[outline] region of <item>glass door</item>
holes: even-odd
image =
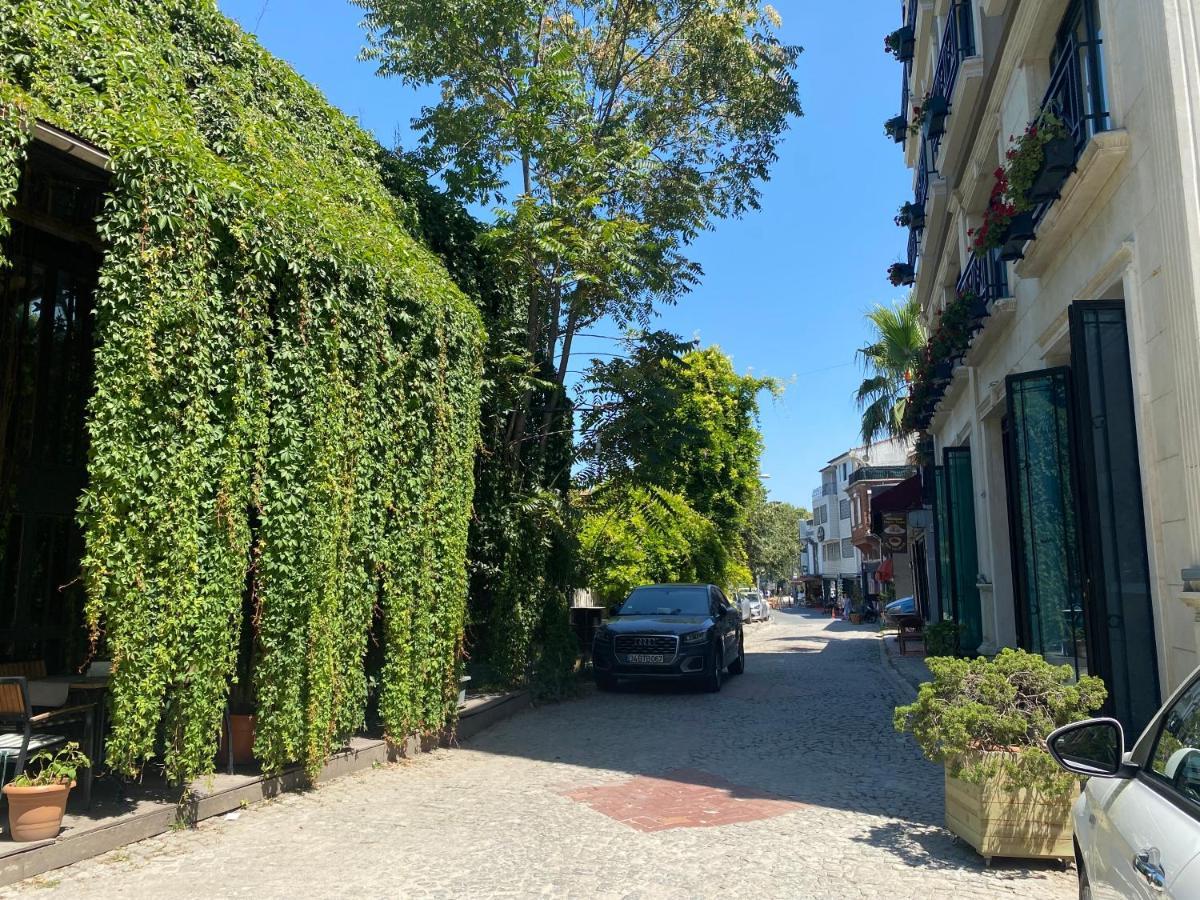
[[[1022,645],[1057,665],[1070,664],[1078,675],[1088,671],[1075,484],[1072,457],[1070,372],[1066,367],[1008,376],[1007,380],[1006,465],[1008,480],[1008,503],[1018,621]]]
[[[1131,733],[1138,734],[1160,706],[1158,671],[1133,395],[1124,302],[1120,301],[1090,301],[1070,306],[1070,324],[1078,426],[1081,515],[1089,605],[1089,626],[1094,636],[1095,668],[1108,684],[1113,711]]]
[[[978,584],[978,562],[971,453],[968,447],[944,448],[944,473],[949,541],[953,617],[962,628],[959,647],[965,652],[973,655],[982,641],[982,614]]]

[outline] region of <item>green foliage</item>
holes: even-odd
[[[615,482],[607,484],[584,501],[579,533],[580,570],[597,600],[606,606],[616,605],[637,585],[665,582],[729,584],[731,561],[717,529],[710,521],[691,508],[685,499],[660,488],[629,486]]]
[[[869,343],[856,352],[866,371],[866,376],[856,392],[856,402],[862,412],[861,435],[865,445],[877,440],[903,435],[909,384],[920,365],[925,344],[925,332],[922,324],[920,304],[911,292],[904,303],[889,307],[878,305],[866,315],[871,332]]]
[[[18,787],[31,787],[70,784],[75,780],[78,769],[90,766],[91,762],[76,742],[67,742],[58,748],[39,751],[29,758],[25,771],[11,780],[11,784]]]
[[[422,137],[421,158],[429,169],[442,172],[452,195],[503,204],[492,239],[519,274],[527,307],[524,354],[528,365],[551,386],[551,400],[561,402],[574,337],[580,329],[608,316],[622,323],[645,323],[656,301],[674,301],[696,283],[700,268],[685,256],[686,245],[716,219],[754,209],[790,116],[801,114],[792,72],[799,50],[778,41],[779,16],[755,0],[655,0],[630,4],[603,0],[555,0],[531,5],[502,0],[354,0],[366,10],[367,58],[377,62],[380,75],[398,77],[407,85],[439,85],[439,97],[413,123]],[[544,403],[533,389],[523,391],[504,431],[505,454],[520,469],[531,423],[540,449],[554,429],[556,402]]]
[[[1045,737],[1055,728],[1085,718],[1104,703],[1107,692],[1100,678],[1083,675],[1076,684],[1071,666],[1051,666],[1042,657],[1020,650],[1004,649],[992,661],[982,657],[969,660],[934,656],[927,660],[933,679],[921,686],[915,703],[895,709],[894,724],[898,731],[911,731],[928,760],[945,764],[951,775],[977,782],[1002,775],[1010,788],[1035,787],[1052,794],[1068,792],[1074,780],[1057,768],[1045,748]]]
[[[714,525],[730,560],[745,567],[743,532],[749,507],[760,489],[758,468],[763,443],[757,427],[758,394],[779,389],[774,380],[736,374],[731,360],[716,347],[698,350],[661,331],[627,342],[627,357],[595,363],[589,368],[580,455],[592,484],[613,480],[647,488],[659,488],[682,497],[689,507]]]
[[[797,568],[802,548],[800,538],[800,523],[809,517],[808,511],[785,502],[766,500],[765,491],[760,487],[753,498],[743,531],[743,539],[747,554],[747,563],[751,573],[761,573],[772,583],[789,579]]]
[[[956,656],[959,654],[959,644],[961,636],[965,630],[965,626],[949,620],[944,620],[924,627],[923,636],[926,652],[929,657]]]
[[[299,77],[218,13],[211,0],[0,0],[0,200],[10,196],[26,120],[35,116],[82,135],[112,154],[112,185],[98,226],[106,249],[97,295],[95,391],[89,407],[89,487],[82,502],[89,620],[114,661],[108,763],[131,774],[157,755],[176,781],[210,769],[234,665],[245,589],[253,600],[257,663],[253,686],[258,715],[256,752],[269,771],[298,760],[314,773],[338,741],[362,725],[367,689],[363,660],[372,623],[378,619],[385,650],[379,710],[391,736],[437,729],[453,714],[464,613],[463,577],[480,388],[480,318],[437,262],[403,230],[414,215],[380,183],[378,147]]]

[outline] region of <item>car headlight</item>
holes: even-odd
[[[681,642],[686,645],[693,645],[704,642],[708,639],[709,634],[708,630],[704,630],[681,635]]]
[[[594,635],[594,639],[599,642],[606,643],[612,641],[612,632],[606,627],[602,626],[597,629]]]

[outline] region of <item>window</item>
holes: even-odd
[[[1103,33],[1095,0],[1073,0],[1061,24],[1051,58],[1052,79],[1046,103],[1064,122],[1074,137],[1077,156],[1095,133],[1110,128],[1103,82]]]
[[[847,498],[840,501],[839,511],[841,519],[845,519],[850,517],[850,502]]]
[[[816,508],[816,524],[819,525],[825,524],[828,520],[828,506],[822,505]]]
[[[840,559],[839,545],[836,541],[827,543],[823,547],[823,557],[825,561],[830,562]]]
[[[842,558],[849,559],[854,558],[854,547],[850,538],[844,538],[841,542],[841,552]]]
[[[1150,759],[1149,773],[1152,778],[1170,789],[1172,793],[1186,801],[1185,807],[1200,819],[1200,681],[1195,681],[1166,713]]]

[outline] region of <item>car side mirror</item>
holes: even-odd
[[[1129,769],[1123,762],[1125,751],[1123,729],[1120,722],[1111,718],[1096,718],[1074,723],[1058,728],[1047,737],[1047,749],[1057,764],[1068,772],[1087,777],[1126,777]]]

